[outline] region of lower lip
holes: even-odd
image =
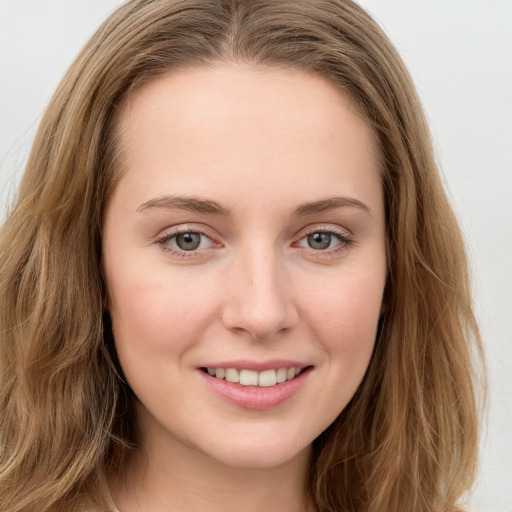
[[[247,409],[260,410],[270,409],[278,406],[297,394],[305,383],[309,376],[311,369],[310,367],[302,372],[292,380],[281,383],[271,387],[245,386],[237,383],[233,383],[213,377],[201,370],[197,370],[208,386],[218,395],[228,402],[239,407]]]

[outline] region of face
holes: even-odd
[[[371,129],[350,100],[326,80],[300,71],[221,64],[207,68],[183,70],[158,78],[136,91],[123,106],[120,119],[123,173],[108,204],[104,224],[104,263],[116,349],[127,380],[138,399],[138,421],[143,441],[159,451],[169,446],[231,466],[267,467],[293,460],[338,416],[354,394],[365,374],[374,346],[386,275],[384,204],[378,165],[378,147]]]

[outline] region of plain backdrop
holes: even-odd
[[[468,498],[469,508],[475,512],[512,512],[512,138],[512,0],[362,0],[361,4],[371,12],[398,48],[413,76],[430,120],[438,156],[449,192],[467,239],[474,272],[474,286],[478,313],[487,352],[491,390],[488,412],[484,420],[485,434],[481,443],[482,454],[480,475],[473,496]],[[44,108],[63,74],[81,47],[106,15],[122,2],[118,0],[0,0],[0,219],[4,216],[23,170],[34,132]]]

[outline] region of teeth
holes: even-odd
[[[239,381],[241,385],[248,386],[252,385],[254,386],[258,385],[258,372],[244,369],[240,371],[240,377]]]
[[[287,369],[285,368],[279,368],[276,373],[276,377],[277,383],[281,383],[286,381],[287,377]]]
[[[219,368],[207,367],[208,374],[219,379],[224,379],[229,382],[234,383],[238,383],[244,386],[248,386],[271,387],[289,380],[291,380],[301,373],[302,369],[293,367],[289,368],[283,367],[276,369],[271,369],[260,372],[246,369],[239,370],[234,368]]]
[[[275,370],[267,370],[259,373],[258,383],[260,387],[270,387],[276,385],[277,381],[276,372]]]
[[[228,368],[225,372],[225,377],[226,381],[234,383],[238,383],[240,379],[239,378],[239,373],[237,369],[232,368]]]

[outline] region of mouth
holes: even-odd
[[[311,368],[310,365],[305,367],[282,367],[260,371],[241,368],[220,368],[206,367],[200,368],[203,372],[216,379],[225,381],[243,386],[250,386],[266,388],[278,386],[286,382],[293,380],[301,374]]]
[[[233,364],[221,364],[215,367],[198,367],[198,373],[207,387],[230,404],[240,408],[252,410],[268,410],[283,404],[299,393],[309,379],[315,366],[293,366],[289,364],[284,367],[285,362],[275,361],[274,365],[250,362],[248,363],[238,362],[237,367]]]

